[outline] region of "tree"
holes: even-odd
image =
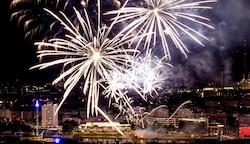
[[[78,123],[73,120],[67,120],[63,122],[62,130],[65,134],[65,132],[70,132],[77,128],[78,124]]]

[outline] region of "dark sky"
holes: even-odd
[[[35,55],[34,54],[34,47],[33,49],[30,43],[24,41],[20,31],[17,30],[15,24],[11,23],[10,22],[10,15],[9,6],[10,0],[3,0],[5,1],[1,1],[0,7],[1,15],[1,26],[2,30],[1,43],[1,75],[0,80],[5,82],[6,81],[13,81],[17,78],[20,77],[24,77],[22,78],[28,77],[29,73],[27,69],[31,65],[34,60]]]
[[[208,17],[211,18],[211,23],[215,28],[215,30],[205,31],[211,40],[210,42],[205,43],[206,47],[202,49],[194,47],[190,49],[191,53],[188,59],[184,62],[194,71],[188,75],[197,75],[193,78],[202,77],[216,79],[211,77],[214,77],[219,71],[223,71],[225,79],[225,83],[230,84],[242,79],[243,67],[243,56],[242,52],[243,48],[243,40],[246,39],[250,44],[250,0],[218,0],[218,2],[213,5],[214,9],[210,11]],[[55,77],[55,76],[50,69],[43,71],[33,70],[29,70],[30,67],[38,62],[36,55],[36,48],[33,44],[33,42],[28,39],[24,40],[24,36],[21,29],[18,29],[16,23],[10,21],[10,11],[9,7],[11,0],[0,0],[1,26],[2,30],[1,35],[1,58],[0,62],[1,66],[0,82],[9,82],[14,81],[17,79],[25,83],[30,82],[51,82]],[[175,68],[180,72],[176,72],[176,78],[183,78],[183,63],[176,62]],[[249,52],[250,47],[249,43],[247,49]],[[248,62],[248,72],[249,68],[250,62]],[[250,52],[247,56],[250,57]]]
[[[1,66],[1,71],[0,82],[12,82],[18,80],[24,83],[37,83],[51,82],[54,77],[49,70],[40,71],[36,70],[29,70],[29,68],[35,64],[37,64],[38,60],[36,56],[36,46],[34,46],[32,41],[29,39],[24,39],[24,35],[22,30],[19,28],[17,28],[17,24],[11,21],[10,20],[10,4],[11,0],[5,0],[0,2],[1,20],[2,33],[1,40],[2,47],[1,48],[1,58],[0,62]]]

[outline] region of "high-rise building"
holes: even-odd
[[[45,127],[58,127],[58,114],[55,114],[56,110],[58,106],[57,104],[54,104],[50,102],[42,106],[41,110],[42,112],[42,125],[40,126]]]

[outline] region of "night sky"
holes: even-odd
[[[238,81],[242,78],[243,68],[243,40],[245,39],[249,42],[247,49],[248,53],[247,57],[249,61],[247,63],[248,67],[247,71],[250,71],[249,67],[250,63],[249,56],[250,58],[250,0],[218,0],[218,2],[213,5],[214,9],[209,12],[208,16],[211,20],[211,24],[215,27],[215,31],[210,29],[207,30],[199,29],[210,38],[210,42],[205,42],[205,48],[196,46],[195,42],[191,45],[189,57],[188,59],[184,58],[174,57],[173,62],[176,72],[172,79],[181,79],[188,76],[188,79],[195,79],[199,78],[211,80],[215,80],[215,77],[221,70],[224,74],[225,85],[231,85]],[[54,73],[54,68],[50,68],[42,71],[34,70],[29,70],[30,67],[38,63],[38,59],[36,57],[36,46],[33,45],[33,41],[29,39],[24,39],[24,35],[21,28],[18,28],[16,22],[10,22],[10,8],[9,8],[11,0],[1,0],[0,4],[1,22],[1,58],[0,62],[1,66],[0,82],[12,82],[18,79],[20,81],[24,83],[36,83],[51,82],[59,72]],[[186,67],[192,71],[184,75]]]
[[[30,41],[25,41],[21,32],[16,28],[16,24],[10,22],[10,9],[9,11],[10,0],[3,0],[5,1],[1,1],[0,7],[1,15],[1,31],[2,29],[1,35],[2,33],[1,40],[1,75],[0,80],[4,82],[12,82],[19,78],[24,79],[29,78],[33,79],[29,76],[33,75],[28,71],[30,65],[36,60],[35,49],[32,44],[28,42]]]

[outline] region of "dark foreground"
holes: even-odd
[[[80,142],[73,139],[61,139],[60,141],[56,142],[44,142],[36,141],[24,140],[20,141],[19,138],[15,137],[8,137],[4,138],[2,137],[0,141],[0,144],[2,143],[3,144],[133,144],[129,142],[124,142],[118,141],[110,143],[106,142]],[[176,142],[166,143],[167,144],[250,144],[250,139],[243,139],[231,140],[219,141],[215,139],[197,139],[191,142],[185,142],[180,143]],[[136,143],[139,144],[162,144],[164,143],[154,142],[146,142],[142,143]]]

